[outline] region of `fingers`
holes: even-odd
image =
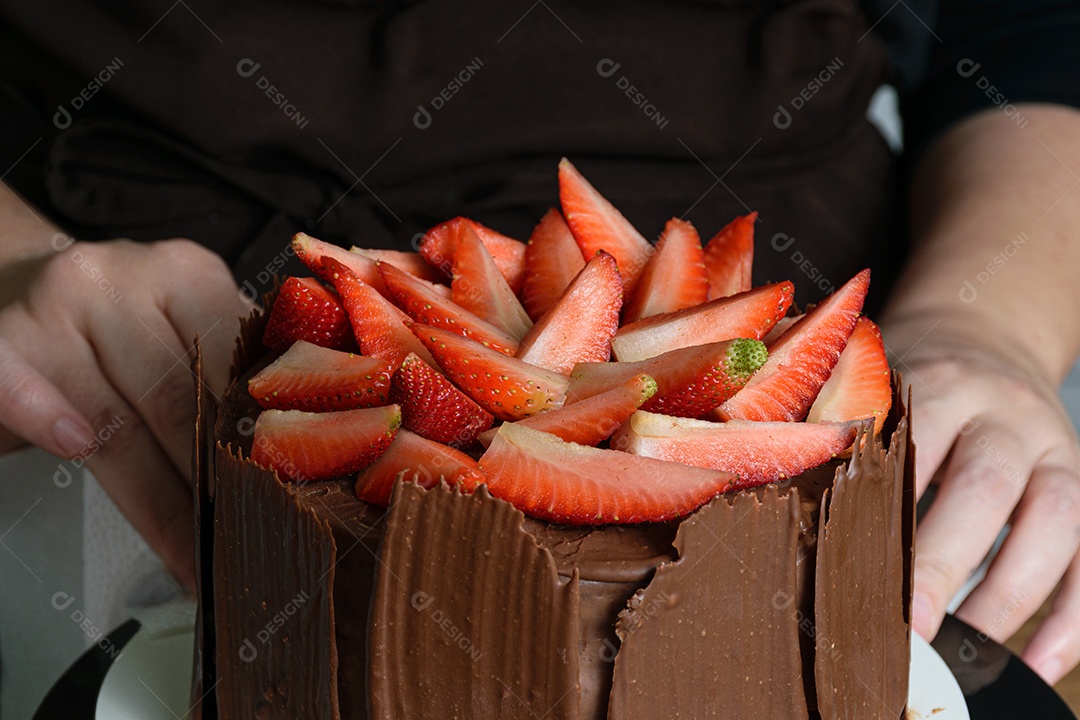
[[[163,284],[160,298],[161,306],[174,327],[184,347],[191,348],[196,336],[200,337],[207,383],[212,393],[219,394],[225,389],[232,360],[240,318],[249,315],[251,308],[241,297],[227,265],[216,255],[189,241],[170,241],[155,244],[155,251],[167,258],[165,265],[179,270],[176,275],[185,277],[185,282]]]
[[[1075,555],[1062,581],[1060,589],[1052,604],[1050,613],[1031,639],[1021,655],[1022,659],[1051,685],[1057,682],[1080,661],[1080,557]]]
[[[999,422],[984,421],[979,432],[960,436],[955,443],[936,498],[917,532],[915,563],[915,592],[913,600],[913,628],[926,639],[934,638],[949,603],[991,548],[1021,497],[1037,450]]]
[[[175,468],[140,415],[108,382],[99,370],[87,368],[79,387],[72,390],[72,400],[81,407],[94,408],[90,415],[99,439],[96,451],[87,458],[86,465],[119,509],[173,574],[187,587],[194,587],[193,509],[190,488]]]
[[[94,313],[88,322],[89,335],[94,344],[102,374],[126,402],[142,419],[178,474],[185,478],[190,475],[195,410],[194,393],[195,382],[190,367],[190,359],[177,334],[166,318],[160,315],[134,315],[125,311],[118,322],[119,311],[112,308],[109,312]]]
[[[88,422],[71,404],[51,382],[25,360],[12,343],[0,336],[0,423],[8,432],[0,434],[0,453],[12,450],[27,442],[38,446],[62,458],[73,459],[93,440],[93,432]]]
[[[985,578],[957,611],[956,615],[1000,643],[1008,638],[1041,607],[1071,563],[1078,550],[1077,532],[1080,527],[1080,481],[1074,465],[1055,464],[1048,458],[1042,461],[1032,474],[1029,485],[1014,515],[1011,531],[993,562]]]

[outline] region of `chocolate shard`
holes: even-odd
[[[632,599],[629,608],[620,615],[616,630],[622,642],[616,658],[609,714],[611,720],[651,719],[671,716],[671,710],[677,707],[680,717],[797,720],[808,718],[802,673],[796,559],[801,512],[798,492],[781,493],[775,486],[760,492],[720,497],[682,523],[674,543],[679,560],[659,565],[652,581]]]
[[[335,635],[333,592],[338,552],[330,525],[300,504],[295,492],[280,482],[274,473],[247,462],[218,443],[216,457],[217,484],[214,506],[214,589],[216,661],[219,678],[229,679],[216,685],[219,716],[225,720],[233,718],[339,720],[336,643],[326,641]]]
[[[889,453],[884,450],[880,438],[865,438],[860,431],[851,460],[837,470],[832,490],[823,497],[819,522],[814,610],[816,637],[815,675],[819,711],[824,719],[904,718],[908,691],[910,629],[908,603],[912,520],[908,512],[912,477],[903,460],[909,440],[908,420],[903,416],[893,433]]]
[[[203,361],[200,339],[196,337],[192,370],[196,379],[196,413],[194,449],[192,459],[192,485],[194,516],[195,565],[197,607],[195,622],[195,641],[190,702],[192,720],[216,720],[216,674],[214,661],[215,647],[213,620],[214,616],[212,571],[213,563],[213,509],[211,491],[214,475],[214,433],[217,406],[213,396],[204,382]]]
[[[513,506],[492,497],[483,487],[472,495],[462,495],[443,486],[426,491],[414,483],[397,483],[381,544],[371,617],[369,663],[371,718],[378,720],[454,718],[484,720],[536,718],[572,720],[579,718],[578,615],[578,574],[568,580],[559,578],[552,555],[523,530],[524,515]]]

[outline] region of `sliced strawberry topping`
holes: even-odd
[[[300,278],[290,277],[285,280],[275,301],[263,337],[263,345],[277,351],[282,351],[298,340],[304,340],[321,346],[338,349],[347,349],[354,346],[352,332],[347,315],[338,298],[314,278]]]
[[[796,476],[833,458],[852,444],[858,429],[858,424],[765,422],[738,420],[718,423],[638,411],[612,438],[612,447],[632,454],[695,466],[722,470],[739,476],[733,488],[746,488]]]
[[[248,391],[264,408],[305,410],[314,412],[372,407],[387,404],[389,395],[392,370],[390,363],[381,359],[332,350],[298,340],[288,351],[249,380]]]
[[[532,326],[532,322],[476,233],[466,225],[460,236],[453,264],[452,299],[454,303],[495,326],[519,341]]]
[[[810,311],[770,347],[769,359],[740,392],[717,409],[717,419],[777,420],[794,421],[803,419],[821,388],[829,376],[856,324],[868,287],[870,275],[869,270],[864,270]]]
[[[563,158],[558,166],[560,200],[565,218],[586,260],[590,259],[601,249],[615,257],[627,296],[631,295],[646,264],[654,251],[653,247],[613,205],[596,190],[567,159]]]
[[[704,262],[707,270],[710,300],[745,292],[753,287],[751,280],[754,244],[754,224],[757,218],[757,213],[753,212],[747,215],[737,217],[724,227],[709,241],[704,250]]]
[[[525,245],[519,241],[501,234],[475,221],[462,217],[456,217],[439,225],[426,232],[418,250],[427,262],[447,275],[451,275],[458,242],[465,228],[471,228],[478,236],[488,250],[506,280],[515,293],[520,290],[524,277],[524,264]]]
[[[793,299],[794,288],[790,281],[764,286],[726,298],[717,299],[695,307],[654,316],[626,325],[619,329],[612,341],[613,353],[619,361],[636,361],[656,356],[674,349],[735,338],[762,339],[786,312]]]
[[[567,410],[576,406],[578,402],[614,387],[641,372],[656,379],[659,392],[641,408],[655,412],[686,417],[698,417],[714,409],[737,392],[766,361],[767,353],[761,341],[750,339],[735,339],[674,350],[646,360],[634,362],[582,363],[573,368],[567,396]]]
[[[563,374],[568,374],[576,363],[608,360],[611,352],[611,341],[617,329],[623,289],[614,258],[604,251],[599,251],[585,266],[556,303],[537,323],[521,342],[516,356],[525,362]]]
[[[354,246],[350,248],[350,252],[358,254],[374,262],[385,262],[414,277],[435,284],[441,283],[445,277],[440,271],[428,264],[418,252],[404,251],[390,249],[364,248]]]
[[[892,392],[889,366],[880,329],[866,317],[860,317],[828,380],[823,385],[807,416],[807,422],[842,422],[872,417],[874,421],[874,432],[879,434],[892,403]]]
[[[708,298],[709,286],[704,263],[704,255],[698,233],[691,223],[677,218],[668,221],[656,247],[656,252],[646,264],[633,297],[623,310],[623,321],[628,323],[658,314],[672,312],[704,303]]]
[[[520,344],[517,339],[458,305],[450,299],[442,297],[422,281],[412,277],[392,266],[380,263],[378,267],[393,302],[415,321],[454,332],[512,357]]]
[[[355,491],[358,498],[373,505],[384,507],[389,506],[394,483],[400,478],[406,482],[416,482],[426,488],[434,487],[442,480],[469,493],[486,480],[477,467],[476,461],[459,451],[401,428],[385,453],[358,475]]]
[[[657,390],[656,381],[644,374],[639,374],[620,385],[573,404],[568,405],[518,421],[517,424],[554,435],[568,442],[594,446],[606,439],[638,409],[642,403],[653,397]],[[481,435],[480,440],[486,446],[490,445],[498,429],[491,429]]]
[[[767,348],[771,348],[788,329],[802,318],[804,314],[798,314],[794,315],[788,315],[780,319],[776,324],[763,339]]]
[[[544,216],[534,230],[527,244],[525,257],[526,271],[521,293],[523,305],[532,319],[537,321],[556,302],[570,283],[585,265],[585,261],[574,237],[559,211],[551,208]]]
[[[369,464],[389,446],[400,423],[400,409],[395,405],[381,407],[321,413],[314,413],[297,410],[267,410],[261,413],[255,423],[251,460],[257,464],[276,470],[282,479],[305,482],[347,475]]]
[[[325,268],[340,296],[353,328],[353,332],[363,354],[384,359],[396,368],[411,351],[426,361],[432,361],[431,356],[404,324],[409,318],[370,286],[361,280],[345,266],[329,256],[323,259]]]
[[[323,280],[329,283],[333,281],[323,262],[324,258],[332,258],[346,267],[363,282],[372,287],[381,295],[386,296],[386,290],[378,273],[374,261],[361,254],[355,253],[333,244],[318,239],[303,233],[299,233],[294,236],[291,244],[294,253],[303,263]]]
[[[478,434],[490,428],[494,421],[493,416],[460,391],[439,372],[415,355],[409,354],[394,375],[390,400],[401,406],[403,427],[431,440],[456,447],[466,447],[474,442]]]
[[[490,447],[478,463],[487,478],[491,494],[513,504],[529,516],[569,525],[625,524],[662,521],[690,513],[713,497],[727,490],[737,480],[732,474],[682,465],[563,441],[556,436],[511,423],[501,426]]]
[[[561,406],[564,401],[568,381],[566,377],[510,357],[449,331],[415,323],[411,329],[429,350],[450,380],[484,409],[503,420],[513,421]]]

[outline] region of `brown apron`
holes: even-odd
[[[566,154],[648,237],[655,237],[669,216],[686,216],[706,239],[736,214],[759,211],[755,281],[792,278],[801,302],[814,301],[865,266],[872,266],[882,289],[900,253],[894,226],[891,154],[865,116],[868,100],[887,75],[884,48],[853,0],[710,2],[380,2],[101,2],[58,0],[21,3],[0,2],[16,31],[74,70],[75,94],[50,96],[40,153],[48,160],[44,188],[52,212],[82,238],[190,236],[223,254],[256,290],[264,289],[293,232],[300,229],[348,244],[407,247],[417,232],[452,215],[467,214],[521,239],[557,197],[556,164]],[[97,79],[103,91],[89,91],[86,77]]]

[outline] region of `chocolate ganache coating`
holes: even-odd
[[[289,484],[247,460],[257,406],[247,394],[245,377],[266,361],[258,344],[262,318],[245,323],[233,371],[237,378],[216,412],[216,451],[202,462],[213,476],[211,548],[214,633],[205,634],[202,657],[213,657],[217,674],[216,705],[220,718],[477,718],[655,719],[675,717],[774,718],[902,718],[906,701],[914,508],[911,471],[904,461],[910,438],[904,403],[897,397],[885,436],[892,438],[887,452],[878,438],[867,437],[848,462],[835,461],[780,486],[721,496],[680,522],[573,529],[530,519],[483,489],[473,494],[398,482],[389,510],[373,509],[354,497],[351,480]]]

